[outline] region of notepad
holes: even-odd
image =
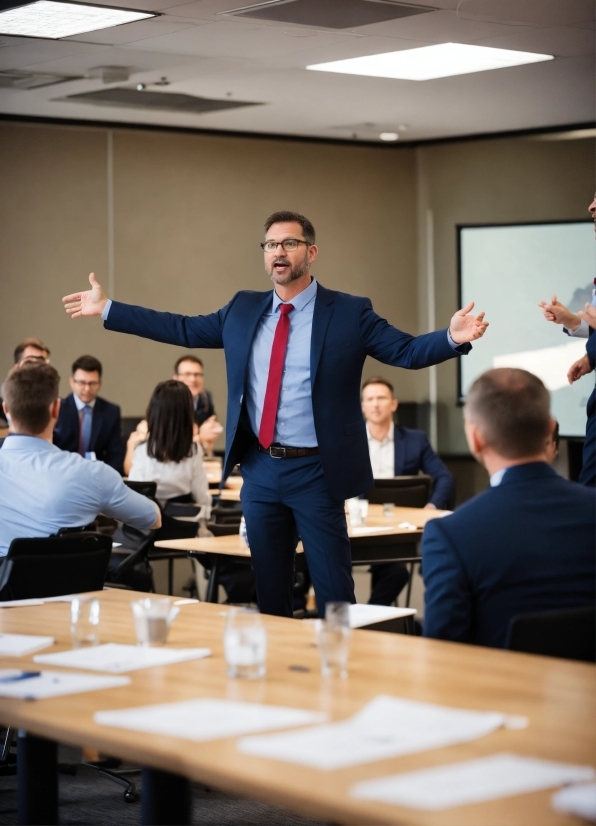
[[[594,779],[596,773],[592,767],[566,764],[502,753],[483,758],[415,771],[359,783],[350,791],[353,797],[419,809],[435,811],[520,794],[533,792],[570,783],[575,783]]]
[[[162,666],[211,656],[211,650],[207,648],[179,649],[171,648],[152,648],[112,643],[108,643],[100,646],[75,649],[49,654],[34,656],[34,661],[39,663],[115,673],[122,673],[146,668]]]
[[[213,699],[196,699],[187,701],[111,711],[98,711],[93,717],[98,724],[131,730],[171,736],[198,741],[203,741],[238,736],[252,732],[297,726],[319,722],[325,719],[325,714],[286,707]]]
[[[12,670],[0,670],[0,697],[34,700],[105,689],[127,685],[131,680],[126,677],[113,677],[49,671],[43,671],[37,675],[19,679],[20,675],[28,673]]]
[[[54,638],[45,636],[36,636],[20,634],[0,634],[0,655],[5,656],[21,656],[28,655],[54,644]]]
[[[365,604],[353,604],[349,606],[349,619],[351,628],[357,628],[394,619],[398,619],[415,615],[417,611],[407,608],[400,608],[389,606]]]
[[[474,740],[490,733],[507,724],[508,718],[501,713],[462,710],[382,695],[374,699],[349,720],[288,733],[243,738],[238,744],[238,749],[243,753],[305,765],[326,770],[337,769]]]

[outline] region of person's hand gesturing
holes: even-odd
[[[101,286],[96,279],[93,272],[89,276],[90,290],[71,294],[62,298],[67,313],[73,318],[77,318],[81,316],[101,316],[108,300]]]
[[[455,343],[460,344],[473,341],[481,338],[489,325],[489,323],[484,321],[485,312],[483,311],[476,316],[472,315],[471,311],[474,307],[474,302],[470,302],[467,306],[455,313],[451,320],[449,330],[451,337]]]

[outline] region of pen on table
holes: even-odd
[[[7,677],[0,678],[0,683],[8,683],[20,681],[41,676],[41,672],[22,672],[16,675],[12,675]]]

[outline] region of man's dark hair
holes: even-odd
[[[4,384],[4,400],[8,409],[11,419],[18,427],[33,435],[41,434],[50,422],[50,406],[58,398],[60,377],[55,367],[45,363],[25,362],[20,368],[14,367],[9,374]]]
[[[497,368],[484,373],[474,382],[469,392],[465,407],[468,419],[478,426],[488,445],[503,457],[516,459],[534,456],[543,453],[550,426],[550,399],[548,391],[540,379],[528,371],[516,368]]]
[[[14,351],[14,363],[16,364],[20,362],[24,352],[27,347],[33,347],[45,353],[48,359],[50,355],[50,350],[39,338],[29,337],[18,344]]]
[[[361,390],[361,394],[367,386],[374,384],[380,384],[386,386],[389,390],[391,394],[392,398],[395,398],[394,389],[393,385],[389,381],[383,377],[378,376],[374,376],[367,379],[363,384]]]
[[[204,370],[204,365],[200,358],[194,355],[190,354],[189,355],[185,355],[178,358],[175,364],[174,369],[174,373],[177,374],[179,373],[179,368],[180,364],[186,361],[192,362],[198,365]]]
[[[312,224],[304,215],[290,211],[280,211],[272,214],[266,221],[264,226],[266,234],[273,224],[294,222],[300,224],[304,237],[308,244],[315,244],[316,241],[315,230]]]
[[[191,392],[185,384],[176,380],[168,380],[158,384],[153,393],[148,406],[146,416],[148,428],[147,450],[148,456],[162,462],[178,462],[192,455],[196,447],[193,442],[194,409]]]
[[[83,355],[76,360],[72,365],[72,376],[80,369],[86,372],[97,372],[101,380],[102,374],[102,364],[98,359],[90,355]]]

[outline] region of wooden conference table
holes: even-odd
[[[220,606],[199,603],[183,605],[171,629],[168,645],[175,647],[209,646],[212,650],[211,658],[131,672],[129,686],[38,701],[0,699],[0,722],[20,729],[26,759],[18,762],[20,796],[36,795],[38,823],[57,822],[51,791],[56,769],[52,741],[88,747],[144,766],[142,810],[143,823],[189,823],[189,810],[180,803],[189,796],[185,778],[278,805],[334,823],[359,824],[405,824],[433,826],[569,826],[580,822],[551,808],[552,789],[439,811],[424,811],[350,798],[350,789],[357,781],[504,752],[577,764],[594,764],[596,668],[592,665],[364,630],[353,632],[348,679],[322,678],[311,622],[263,616],[268,632],[268,668],[266,678],[252,682],[227,678],[222,647],[226,611]],[[202,698],[216,698],[325,711],[333,721],[349,717],[375,696],[384,694],[467,709],[488,710],[529,717],[527,729],[500,730],[472,742],[330,771],[240,754],[233,738],[199,743],[179,738],[127,731],[98,725],[92,718],[96,711]],[[0,609],[0,631],[53,635],[57,644],[51,651],[70,647],[69,604],[49,602],[42,606]],[[142,595],[117,590],[100,592],[102,642],[133,643],[134,637],[130,601]],[[27,658],[2,658],[0,668],[38,668]],[[41,798],[45,786],[47,803],[44,811]]]
[[[391,517],[383,516],[383,505],[369,505],[369,513],[362,527],[348,528],[352,549],[352,561],[354,565],[368,565],[372,563],[415,559],[418,554],[418,545],[424,526],[428,520],[442,516],[445,511],[396,507]],[[185,553],[190,557],[202,554],[209,554],[211,563],[206,596],[207,602],[217,602],[219,568],[223,560],[232,557],[242,560],[250,560],[250,552],[237,533],[226,536],[164,540],[155,542],[155,548]],[[302,546],[299,542],[298,553],[302,552]]]

